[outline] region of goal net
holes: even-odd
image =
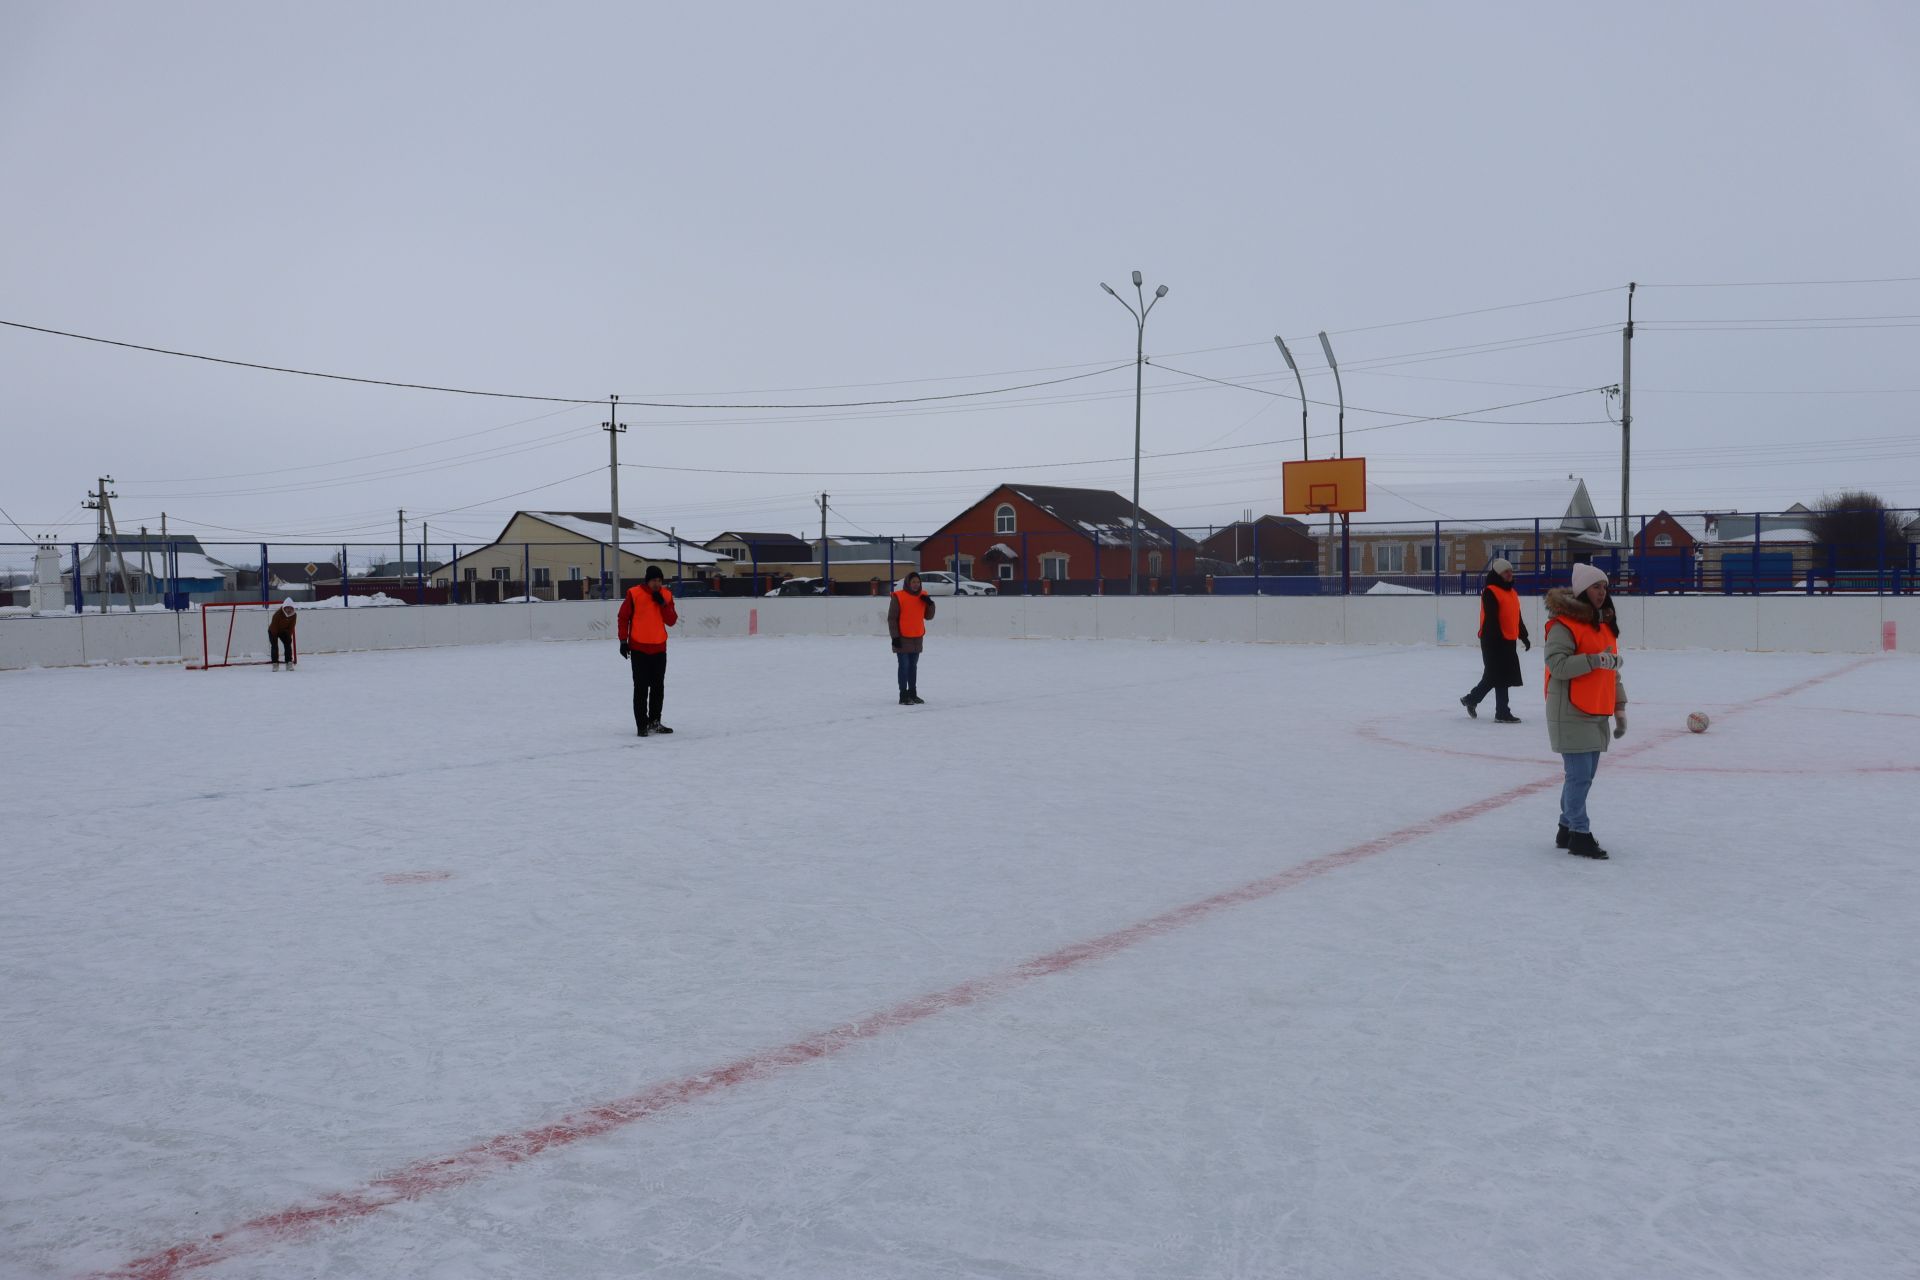
[[[279,602],[244,601],[200,604],[202,628],[202,656],[198,663],[188,663],[192,669],[203,669],[266,664],[273,661],[268,639],[268,627],[273,611],[279,607]],[[294,643],[294,653],[297,658],[297,638]]]

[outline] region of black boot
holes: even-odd
[[[671,734],[675,731],[672,728],[665,726],[656,718],[650,722],[649,729],[654,734]]]
[[[1607,851],[1600,847],[1591,832],[1570,832],[1568,850],[1570,854],[1597,860],[1604,860],[1609,858]]]
[[[920,697],[917,692],[917,688],[910,688],[907,692],[907,698],[910,704],[917,705],[923,704],[925,700]]]
[[[1517,724],[1522,723],[1520,718],[1508,711],[1496,713],[1494,719],[1496,723],[1507,724]]]
[[[1470,718],[1477,718],[1477,707],[1470,696],[1463,696],[1459,701],[1466,710]]]
[[[1558,825],[1555,840],[1555,848],[1566,851],[1570,845],[1570,829],[1562,822]]]
[[[637,727],[637,736],[642,737],[649,736],[651,725],[646,722],[640,722]]]
[[[907,690],[903,689],[899,691],[898,704],[904,706],[912,705],[912,700]]]

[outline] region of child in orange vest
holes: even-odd
[[[1545,636],[1547,720],[1551,749],[1562,755],[1565,776],[1556,845],[1574,855],[1597,859],[1609,857],[1593,835],[1585,804],[1603,752],[1626,732],[1626,689],[1618,674],[1623,662],[1617,649],[1618,622],[1607,594],[1607,575],[1589,564],[1574,565],[1571,590],[1557,587],[1546,594],[1549,621]]]

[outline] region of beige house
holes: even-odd
[[[540,600],[595,599],[614,594],[610,584],[616,573],[622,588],[640,583],[649,565],[658,565],[668,579],[708,577],[723,560],[720,555],[668,533],[623,517],[620,522],[620,547],[617,566],[612,546],[613,528],[608,513],[517,511],[493,543],[460,556],[433,572],[433,585],[458,589],[461,601],[494,601],[532,595]]]
[[[1478,577],[1493,558],[1506,558],[1524,574],[1549,567],[1557,571],[1574,561],[1616,552],[1609,527],[1599,518],[1583,480],[1571,478],[1564,482],[1533,484],[1490,483],[1369,486],[1367,511],[1353,514],[1348,530],[1352,575],[1430,589],[1437,574],[1445,590],[1457,589],[1462,575]],[[1319,572],[1330,577],[1340,575],[1341,528],[1324,517],[1307,517],[1318,550]]]

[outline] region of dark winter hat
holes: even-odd
[[[664,580],[664,573],[660,566],[656,565],[649,565],[644,574],[644,580],[649,582],[657,580]]]
[[[918,571],[911,570],[902,578],[902,586],[912,582],[919,581],[921,577]]]

